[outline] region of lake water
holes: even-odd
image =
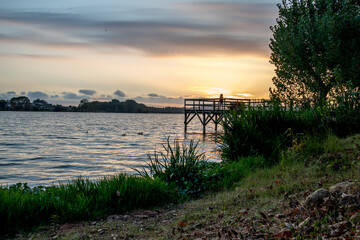
[[[131,174],[135,173],[132,168],[140,169],[146,165],[147,155],[163,149],[161,144],[166,142],[168,135],[172,141],[176,138],[187,143],[192,139],[199,141],[199,151],[205,153],[207,159],[211,161],[219,161],[218,145],[215,141],[214,135],[208,135],[204,137],[201,133],[201,124],[195,121],[187,127],[189,134],[184,135],[184,116],[180,114],[132,114],[110,113],[67,113],[45,112],[0,112],[0,185],[5,186],[21,182],[27,182],[30,186],[45,185],[66,181],[79,176],[95,179],[101,176],[125,172]]]

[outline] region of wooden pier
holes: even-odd
[[[185,118],[184,122],[185,126],[185,134],[187,131],[187,126],[194,118],[198,117],[203,127],[203,134],[206,135],[206,126],[211,122],[215,124],[215,132],[217,132],[218,125],[221,121],[226,111],[233,110],[247,109],[250,107],[263,106],[267,106],[270,100],[258,99],[246,99],[224,98],[207,98],[205,99],[184,99],[184,108]]]

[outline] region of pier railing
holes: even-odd
[[[247,99],[225,98],[208,98],[204,99],[184,99],[185,127],[185,133],[187,130],[187,125],[197,116],[202,124],[203,126],[203,135],[206,131],[206,126],[209,122],[213,122],[215,125],[215,131],[217,131],[217,126],[223,118],[224,112],[231,110],[246,110],[252,107],[260,107],[269,108],[273,106],[270,102],[270,100],[260,99]]]

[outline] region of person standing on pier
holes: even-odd
[[[223,94],[220,94],[220,98],[218,99],[220,99],[219,104],[219,108],[221,108],[222,109],[224,105],[224,103],[223,105],[224,101]]]

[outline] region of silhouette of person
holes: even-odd
[[[224,101],[223,94],[220,94],[220,98],[219,105],[220,108],[223,108],[224,104],[223,106]]]
[[[220,103],[222,104],[224,101],[223,94],[220,94]]]

